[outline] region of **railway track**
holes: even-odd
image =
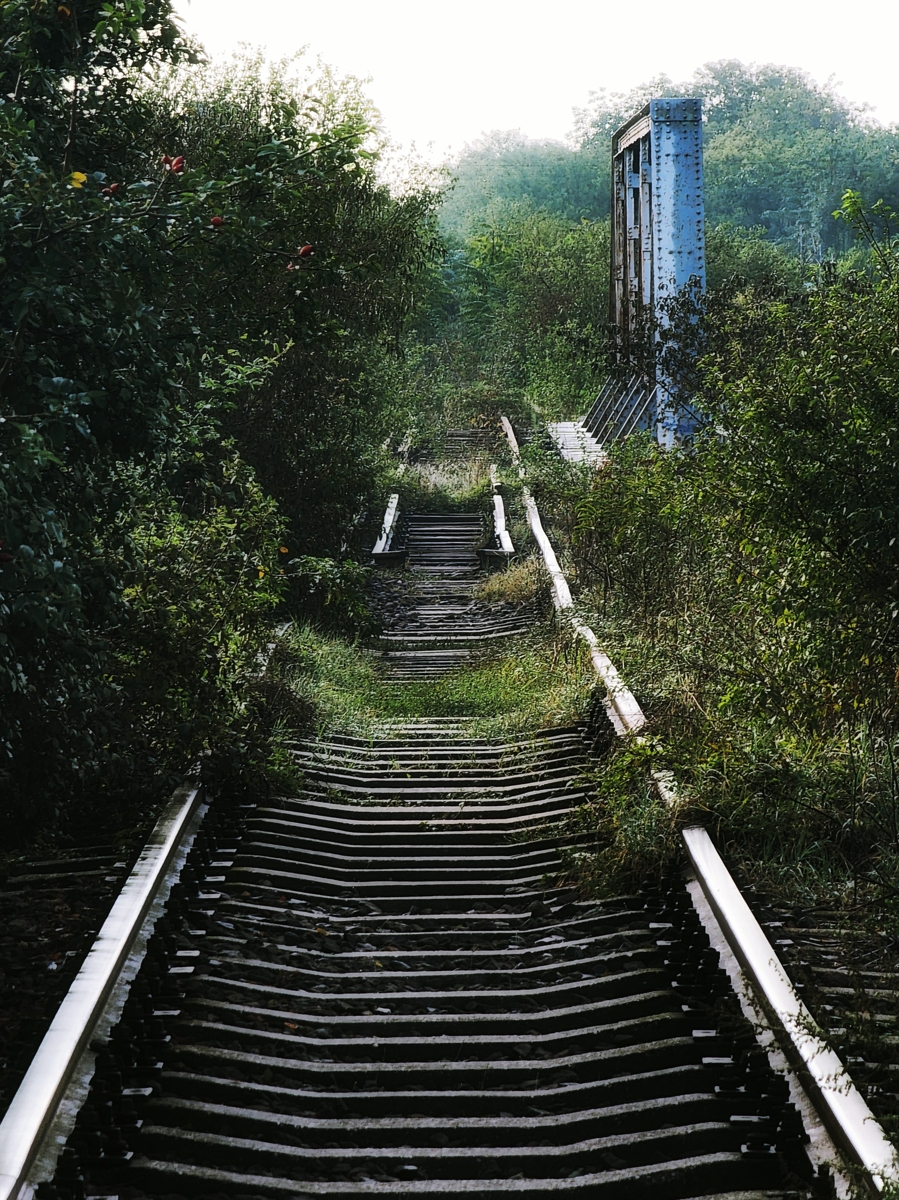
[[[109,1032],[81,1051],[78,1122],[43,1123],[44,1144],[66,1138],[62,1156],[49,1152],[14,1178],[3,1195],[17,1195],[22,1179],[41,1180],[40,1200],[193,1196],[216,1198],[522,1193],[675,1200],[827,1197],[831,1186],[805,1153],[807,1136],[786,1078],[771,1069],[683,881],[602,902],[580,900],[566,877],[566,852],[576,845],[565,821],[589,792],[589,772],[598,769],[583,728],[557,728],[524,737],[484,740],[462,719],[398,722],[370,740],[345,736],[287,742],[304,786],[255,806],[209,810]],[[446,672],[488,640],[518,632],[472,603],[480,520],[431,515],[411,524],[412,603],[387,631],[385,662],[397,685]]]
[[[407,553],[408,570],[403,580],[404,603],[400,614],[380,638],[384,666],[389,677],[398,682],[437,678],[470,662],[476,654],[507,638],[525,634],[534,622],[533,606],[490,606],[478,602],[474,594],[483,577],[476,548],[483,539],[484,521],[479,513],[444,514],[413,514],[405,519],[399,542]]]

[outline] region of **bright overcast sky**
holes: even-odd
[[[572,109],[585,103],[592,89],[626,90],[663,71],[676,80],[688,78],[700,63],[725,58],[784,64],[806,70],[820,82],[834,75],[845,97],[874,105],[874,116],[885,122],[899,122],[899,4],[894,0],[869,0],[864,6],[839,4],[832,0],[758,0],[751,4],[709,0],[600,4],[593,0],[561,0],[536,7],[504,0],[457,0],[439,5],[422,0],[317,0],[316,4],[284,0],[176,0],[186,26],[217,57],[245,42],[265,47],[270,55],[286,55],[304,46],[342,73],[371,78],[366,90],[380,110],[387,133],[406,147],[414,141],[422,152],[432,143],[431,157],[440,157],[486,130],[519,128],[529,136],[563,138],[572,126]]]

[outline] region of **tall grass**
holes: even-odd
[[[493,652],[439,679],[397,684],[382,675],[373,652],[305,626],[287,631],[269,665],[269,676],[287,698],[281,709],[283,727],[295,724],[318,735],[340,732],[375,738],[391,722],[428,718],[461,718],[471,722],[472,736],[495,737],[569,724],[582,719],[589,706],[595,681],[590,662],[580,646],[554,624],[545,623],[523,642],[517,637],[512,652]]]
[[[614,745],[597,779],[595,799],[580,815],[581,827],[598,831],[602,871],[643,873],[675,859],[676,827],[647,792],[647,758],[675,770],[685,802],[678,820],[698,818],[713,828],[727,853],[755,882],[788,900],[870,906],[899,918],[899,739],[893,715],[895,687],[890,648],[872,637],[877,612],[860,604],[846,613],[802,602],[804,556],[785,539],[764,539],[734,511],[733,480],[726,479],[724,454],[665,455],[636,442],[587,482],[574,472],[567,484],[557,469],[537,483],[543,510],[555,519],[554,537],[567,545],[582,609],[648,716],[650,743]]]

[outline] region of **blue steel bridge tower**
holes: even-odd
[[[650,342],[667,323],[666,308],[685,288],[705,289],[705,252],[702,150],[702,101],[698,98],[656,98],[614,133],[612,141],[612,269],[609,310],[622,362],[636,365],[655,391],[640,420],[640,426],[653,428],[659,442],[669,447],[688,438],[694,425],[688,408],[677,400],[673,386],[657,367]]]

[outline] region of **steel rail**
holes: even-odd
[[[399,493],[394,493],[389,496],[388,503],[379,537],[372,551],[373,556],[387,552],[398,517]]]
[[[507,528],[503,500],[499,493],[495,492],[493,497],[494,513],[494,531],[501,550],[509,554],[514,554],[514,546]]]
[[[899,1184],[899,1156],[861,1093],[797,993],[765,932],[752,912],[704,826],[691,826],[681,829],[681,839],[704,894],[733,953],[743,969],[786,1054],[797,1069],[813,1105],[839,1147],[862,1169],[868,1188],[876,1194]],[[592,662],[607,691],[607,712],[618,736],[634,735],[646,725],[645,715],[606,654],[601,649],[595,634],[575,613],[573,598],[552,546],[544,530],[535,501],[527,487],[517,439],[510,422],[501,417],[514,465],[518,466],[529,523],[552,583],[555,607],[589,645]],[[656,790],[666,806],[675,807],[678,801],[676,780],[671,772],[656,770],[650,773]]]
[[[545,532],[534,498],[524,482],[524,469],[521,463],[520,452],[513,428],[506,417],[502,416],[501,421],[510,446],[513,462],[518,468],[522,483],[522,494],[530,528],[541,551],[546,569],[551,581],[554,606],[568,621],[572,627],[589,645],[591,660],[607,691],[607,711],[618,734],[634,733],[647,722],[635,698],[623,681],[611,660],[601,648],[595,634],[576,614],[570,589],[551,543]]]
[[[490,480],[493,493],[492,497],[493,505],[493,523],[494,533],[499,553],[510,558],[515,554],[514,546],[507,526],[504,502],[499,487],[499,478],[496,465],[492,462],[489,469]]]
[[[0,1200],[18,1200],[61,1103],[86,1050],[174,862],[185,843],[202,804],[200,788],[186,787],[175,793],[162,814],[44,1038],[0,1126]],[[845,1153],[861,1167],[869,1187],[876,1194],[899,1182],[899,1161],[886,1135],[796,992],[776,954],[704,828],[690,825],[680,833],[704,895],[762,1007],[779,1033],[786,1053],[799,1068],[818,1112]],[[642,710],[588,625],[577,615],[569,586],[526,483],[515,432],[506,418],[501,418],[522,482],[527,517],[552,584],[554,606],[589,646],[592,664],[607,690],[608,715],[620,736],[637,735],[647,722]],[[652,778],[663,801],[677,805],[676,783],[670,773],[655,771]]]
[[[203,802],[202,788],[188,785],[176,791],[164,809],[44,1037],[0,1125],[0,1200],[17,1200],[83,1055],[88,1047],[153,904]]]
[[[815,1107],[834,1139],[863,1170],[879,1193],[889,1184],[899,1183],[899,1165],[893,1146],[840,1060],[795,990],[774,949],[745,900],[704,827],[691,825],[680,832],[700,885],[734,953],[749,978],[769,1020],[785,1035],[784,1048],[810,1094]]]

